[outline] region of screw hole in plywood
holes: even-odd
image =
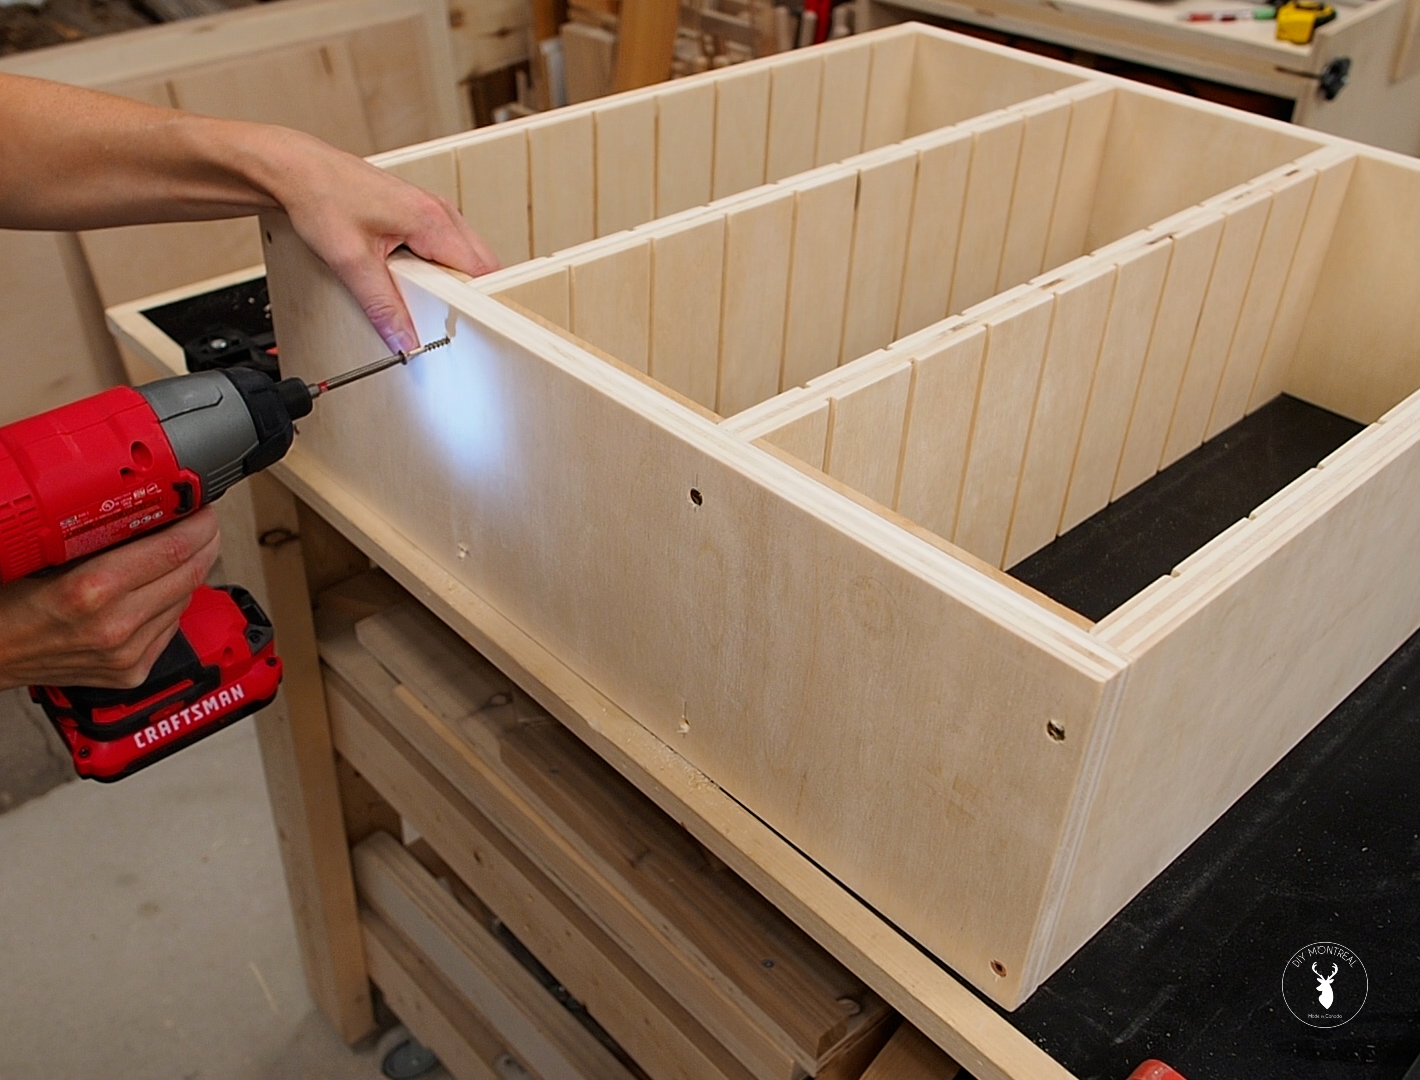
[[[692,503],[697,506],[701,506],[703,503],[703,496],[699,489],[692,487],[689,492],[689,496]]]
[[[1064,727],[1056,721],[1051,720],[1046,723],[1046,732],[1052,740],[1059,742],[1064,742],[1066,735]]]
[[[272,234],[270,230],[265,230],[265,238],[268,244],[274,243],[274,239]]]
[[[995,975],[1002,978],[1006,977],[1007,971],[1005,965],[998,960],[991,960],[990,965],[991,969]]]

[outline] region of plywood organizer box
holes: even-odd
[[[978,1078],[1067,1075],[931,958],[1007,1009],[1019,1004],[1420,625],[1420,353],[1420,162],[913,24],[396,152],[380,162],[457,200],[511,266],[474,282],[403,255],[391,263],[425,339],[450,334],[453,344],[316,412],[277,477]],[[1283,391],[1370,424],[1344,447],[1096,624],[1005,576],[1011,566]],[[316,380],[382,350],[356,305],[275,215],[262,225],[283,369]],[[274,596],[285,652],[300,648],[300,611]],[[135,348],[151,330],[131,305],[112,319]],[[260,507],[255,528],[299,526]]]

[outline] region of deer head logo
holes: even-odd
[[[1334,999],[1333,989],[1331,984],[1339,971],[1339,966],[1334,963],[1332,973],[1326,977],[1321,975],[1314,962],[1311,966],[1313,973],[1317,976],[1318,982],[1317,990],[1319,1004],[1324,1009],[1330,1009]]]

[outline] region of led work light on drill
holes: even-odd
[[[446,338],[311,385],[293,377],[278,382],[257,371],[239,367],[193,373],[132,388],[120,387],[0,428],[0,583],[7,583],[96,553],[162,527],[216,500],[232,485],[281,459],[293,443],[295,421],[311,412],[313,398],[448,343]],[[201,586],[180,618],[178,632],[154,665],[144,685],[132,690],[42,686],[29,689],[69,748],[79,776],[106,781],[118,780],[259,710],[274,699],[283,673],[270,620],[244,588]]]

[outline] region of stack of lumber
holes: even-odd
[[[370,573],[329,590],[318,600],[317,625],[335,748],[347,766],[345,799],[371,974],[405,1022],[460,1076],[481,1076],[505,1052],[542,1080],[636,1075],[518,965],[489,928],[505,926],[650,1080],[681,1077],[856,1078],[891,1033],[895,1015],[869,990],[466,644],[382,576]],[[396,839],[399,821],[416,832],[438,858],[421,861]],[[349,821],[353,805],[366,825]]]
[[[694,769],[1002,1006],[1021,1002],[1419,626],[1420,456],[1419,168],[1415,160],[910,24],[390,156],[389,167],[443,178],[525,263],[472,283],[408,257],[392,264],[420,327],[454,341],[418,368],[307,422],[287,469],[397,539],[417,576],[503,620],[653,737],[666,758]],[[1348,444],[1098,623],[1061,608],[1000,570],[1282,391],[1371,424]],[[309,380],[333,375],[341,357],[375,348],[358,306],[275,217],[265,245],[283,361]],[[496,147],[529,166],[488,208],[472,164]],[[374,428],[404,437],[369,445]]]

